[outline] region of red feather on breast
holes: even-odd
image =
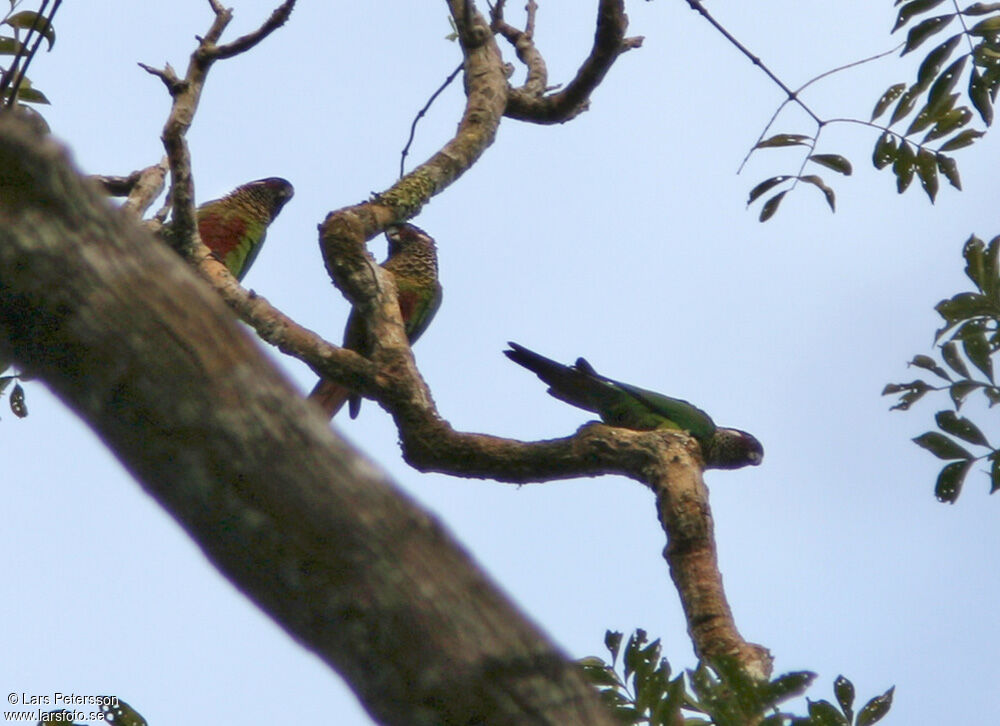
[[[210,215],[198,221],[199,234],[204,244],[210,248],[217,257],[224,258],[239,245],[247,231],[247,225],[245,221],[237,217],[226,219]]]

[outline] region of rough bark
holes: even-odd
[[[376,720],[388,724],[612,724],[612,720],[566,658],[499,592],[433,518],[419,510],[372,464],[338,438],[260,353],[215,292],[125,213],[115,210],[69,167],[62,152],[9,116],[0,119],[0,351],[40,378],[93,428],[142,485],[177,519],[215,565],[293,636],[341,673]]]

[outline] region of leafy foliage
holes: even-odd
[[[786,193],[802,181],[816,186],[825,196],[831,210],[835,210],[834,192],[819,176],[801,174],[809,161],[849,176],[852,164],[840,154],[814,154],[823,128],[830,123],[860,123],[882,131],[873,147],[872,162],[876,169],[891,169],[899,194],[910,188],[915,178],[932,203],[940,189],[941,178],[956,189],[962,189],[957,163],[950,153],[968,146],[984,135],[993,120],[995,100],[1000,89],[1000,3],[947,3],[951,11],[940,15],[927,15],[944,4],[944,0],[896,0],[895,5],[900,6],[892,32],[908,29],[900,55],[908,55],[936,35],[957,24],[961,29],[933,47],[921,62],[914,81],[894,83],[877,99],[869,121],[854,119],[823,120],[802,103],[797,91],[784,102],[798,102],[813,118],[818,128],[814,135],[783,133],[757,142],[755,149],[800,145],[809,149],[798,173],[775,176],[753,187],[748,205],[782,183],[791,183],[764,201],[759,217],[761,222],[773,217]],[[979,129],[969,126],[978,118],[984,127]],[[963,44],[969,48],[966,52],[954,55]],[[867,61],[858,61],[835,71],[843,70]],[[876,122],[888,113],[887,123]]]
[[[648,724],[652,726],[744,726],[749,723],[767,726],[868,726],[877,722],[887,713],[891,705],[893,689],[871,700],[854,716],[854,686],[840,675],[833,685],[839,707],[824,700],[808,702],[808,716],[798,716],[778,710],[779,704],[802,694],[813,682],[815,674],[805,671],[788,673],[769,681],[758,680],[748,675],[733,662],[723,660],[710,664],[702,663],[695,669],[672,677],[669,663],[662,657],[659,638],[648,644],[646,631],[638,628],[629,638],[622,653],[622,633],[609,631],[605,634],[605,645],[611,656],[610,664],[595,656],[582,659],[579,663],[585,676],[599,691],[601,697],[623,724]]]
[[[994,378],[993,357],[1000,348],[1000,237],[996,237],[987,244],[974,235],[964,244],[963,255],[966,261],[965,272],[975,286],[977,292],[963,292],[939,302],[935,308],[945,321],[935,338],[944,366],[928,355],[915,355],[910,365],[930,372],[944,383],[936,386],[919,379],[904,383],[887,384],[882,395],[900,395],[892,410],[906,410],[931,391],[948,391],[952,408],[938,411],[934,419],[940,431],[929,431],[915,438],[914,442],[946,462],[938,475],[934,493],[941,502],[953,503],[957,500],[966,476],[976,461],[985,460],[990,463],[991,494],[1000,488],[1000,449],[993,447],[975,422],[957,414],[969,395],[979,390],[990,407],[1000,403],[1000,390]],[[969,450],[970,445],[987,451],[978,455]]]
[[[957,167],[952,158],[944,153],[962,148],[975,142],[986,131],[965,127],[975,119],[974,109],[985,127],[990,126],[994,115],[993,108],[1000,82],[1000,3],[969,3],[963,8],[949,3],[952,12],[926,17],[928,13],[943,4],[943,0],[897,0],[895,4],[900,7],[892,33],[909,27],[901,55],[910,53],[958,21],[962,28],[932,48],[922,62],[912,83],[897,83],[889,87],[875,105],[871,118],[872,123],[892,108],[888,125],[876,144],[873,160],[878,169],[891,165],[900,194],[906,190],[915,174],[932,202],[938,189],[938,171],[956,188],[961,188]],[[904,132],[891,128],[908,117],[910,121]],[[963,42],[969,46],[968,52],[952,57]],[[928,143],[942,139],[936,149],[929,148]],[[987,16],[976,22],[972,19]],[[909,138],[922,134],[920,139]]]
[[[61,0],[54,3],[47,17],[43,14],[47,3],[43,3],[39,12],[27,10],[17,10],[19,0],[9,0],[9,9],[0,21],[0,56],[10,56],[10,63],[0,64],[0,107],[11,107],[26,104],[49,104],[48,99],[41,91],[33,87],[25,72],[42,39],[46,40],[50,51],[56,40],[52,20]]]

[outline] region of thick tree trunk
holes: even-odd
[[[260,353],[213,290],[168,249],[111,206],[69,166],[59,148],[8,115],[0,116],[0,352],[40,378],[95,430],[143,486],[180,522],[218,568],[292,635],[342,673],[374,718],[385,724],[610,724],[614,722],[562,654],[526,621],[432,518],[408,501],[377,468],[338,438]]]

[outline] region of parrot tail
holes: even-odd
[[[321,378],[307,398],[316,403],[328,418],[332,419],[352,394],[348,389],[334,382]]]
[[[584,359],[578,359],[576,366],[566,366],[543,356],[513,342],[509,342],[510,349],[503,352],[509,359],[535,373],[541,380],[549,385],[549,394],[558,399],[575,406],[594,412],[599,412],[609,394],[615,394],[614,390],[606,385],[603,380]]]

